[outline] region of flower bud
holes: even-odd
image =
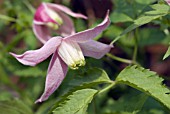
[[[51,28],[55,30],[57,30],[59,27],[60,26],[63,24],[63,20],[62,19],[58,14],[57,12],[53,11],[53,10],[48,8],[47,10],[49,17],[53,20],[55,21],[53,22],[47,22],[47,24],[46,25]],[[55,22],[55,23],[54,24],[54,22]]]

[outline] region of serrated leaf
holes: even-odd
[[[61,86],[64,88],[60,90],[64,90],[59,92],[62,93],[62,97],[59,98],[61,98],[60,101],[57,102],[52,108],[49,112],[53,112],[51,111],[56,108],[60,102],[63,102],[67,96],[78,90],[83,89],[90,88],[95,86],[99,84],[108,83],[112,83],[112,82],[109,78],[107,74],[104,70],[97,68],[90,68],[80,75],[79,76],[77,75],[71,80],[70,78],[69,81],[65,84],[67,85]]]
[[[94,96],[98,91],[93,89],[81,89],[83,90],[79,90],[74,92],[70,95],[66,97],[66,98],[63,102],[59,103],[55,110],[53,110],[53,114],[86,114],[86,112],[88,105],[92,100]]]
[[[167,107],[170,108],[170,90],[164,85],[162,85],[162,83],[163,79],[160,77],[154,72],[148,70],[141,67],[138,67],[134,65],[135,66],[129,66],[124,69],[118,76],[116,79],[116,80],[118,83],[122,83],[126,84],[143,92],[148,94],[153,97],[159,101]]]
[[[30,109],[29,107],[19,100],[12,100],[10,101],[0,101],[0,113],[3,114],[33,114],[33,113]]]
[[[79,89],[90,88],[95,86],[99,84],[109,83],[113,83],[112,82],[109,78],[107,74],[104,70],[97,68],[89,68],[91,69],[87,69],[84,73],[77,74],[79,73],[73,74],[71,74],[71,76],[67,76],[65,80],[64,79],[64,84],[61,88],[60,94],[61,92],[62,96],[63,94],[67,94],[72,91],[78,90]],[[71,80],[70,77],[72,76],[74,76]]]
[[[163,58],[163,60],[167,58],[168,56],[169,58],[170,52],[170,45],[169,47]]]
[[[151,22],[151,21],[161,17],[167,15],[170,9],[167,5],[160,4],[156,4],[151,6],[153,9],[152,11],[145,12],[144,15],[133,21],[135,22],[127,28],[118,36],[117,36],[113,42],[113,43],[120,39],[120,38],[129,32],[137,28],[138,27],[148,23]],[[162,10],[159,9],[162,8]]]
[[[93,68],[88,70],[82,75],[84,76],[76,76],[76,78],[71,81],[70,81],[69,85],[75,86],[79,86],[92,85],[103,83],[110,83],[111,81],[108,76],[106,72],[104,70],[97,68]]]

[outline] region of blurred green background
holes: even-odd
[[[68,92],[69,88],[69,83],[77,76],[84,75],[87,69],[95,67],[104,69],[112,80],[114,80],[120,71],[128,65],[127,63],[123,63],[107,56],[104,57],[100,60],[90,58],[86,58],[86,66],[81,69],[75,71],[69,70],[66,78],[57,91],[46,101],[40,104],[34,104],[34,101],[40,96],[43,91],[46,73],[50,58],[34,67],[25,66],[21,64],[7,52],[12,52],[20,54],[28,50],[33,50],[41,47],[42,45],[35,36],[32,30],[32,23],[35,10],[42,2],[50,2],[64,5],[69,7],[72,11],[81,13],[88,16],[88,20],[76,19],[72,18],[77,32],[93,27],[100,23],[104,17],[108,8],[110,12],[111,25],[102,34],[95,38],[101,42],[108,44],[127,28],[134,20],[145,12],[151,9],[149,5],[159,2],[156,0],[82,0],[0,0],[0,114],[46,114],[50,110],[52,106],[63,94]],[[156,72],[165,79],[164,84],[170,87],[170,72],[169,68],[170,64],[170,59],[168,58],[163,61],[162,59],[168,48],[170,40],[169,30],[170,22],[170,16],[166,15],[165,17],[157,19],[148,24],[143,25],[134,31],[128,33],[115,43],[113,48],[110,53],[118,57],[124,58],[129,60],[133,59],[134,48],[137,42],[138,51],[136,57],[136,61],[142,66]],[[163,106],[152,98],[150,96],[146,101],[147,95],[128,86],[122,85],[118,85],[118,86],[103,94],[96,97],[89,106],[88,111],[89,114],[128,114],[123,111],[122,106],[128,108],[127,106],[134,107],[135,102],[139,99],[146,100],[139,114],[169,114],[168,110]],[[136,42],[134,37],[138,37]],[[101,84],[98,88],[102,86]]]

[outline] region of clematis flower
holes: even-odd
[[[169,6],[170,4],[170,0],[165,0],[168,4]]]
[[[63,80],[66,75],[68,66],[72,69],[77,69],[81,66],[85,66],[85,60],[84,56],[92,57],[98,59],[99,59],[104,56],[107,52],[109,52],[112,47],[112,46],[101,43],[97,41],[94,41],[93,38],[100,34],[103,30],[107,28],[110,23],[108,12],[103,22],[94,28],[85,30],[86,31],[79,32],[69,36],[65,37],[64,38],[59,36],[57,37],[50,38],[44,45],[44,46],[37,50],[34,50],[28,51],[21,55],[17,55],[13,53],[9,53],[13,56],[20,62],[25,65],[34,66],[47,58],[51,55],[53,54],[52,58],[49,65],[47,74],[46,78],[44,94],[43,92],[42,96],[35,102],[41,102],[47,100],[50,95],[57,89]]]
[[[43,43],[44,43],[50,39],[51,38],[51,34],[49,30],[50,29],[54,30],[57,33],[62,36],[64,36],[64,37],[75,33],[75,31],[74,26],[72,21],[68,15],[78,18],[88,19],[87,18],[87,17],[81,14],[72,12],[71,10],[66,7],[62,5],[55,4],[49,3],[42,3],[38,8],[35,13],[33,23],[33,30],[37,38]]]

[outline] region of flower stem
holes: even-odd
[[[99,94],[103,93],[107,91],[116,85],[116,82],[115,81],[111,81],[113,82],[105,88],[101,90],[100,90],[98,94]]]
[[[138,38],[137,40],[138,36],[138,30],[137,27],[134,34],[135,44],[134,48],[133,59],[132,59],[134,63],[136,60],[138,48]]]
[[[111,58],[118,61],[129,64],[132,64],[134,62],[132,60],[124,59],[113,55],[109,53],[106,54],[106,55]]]

